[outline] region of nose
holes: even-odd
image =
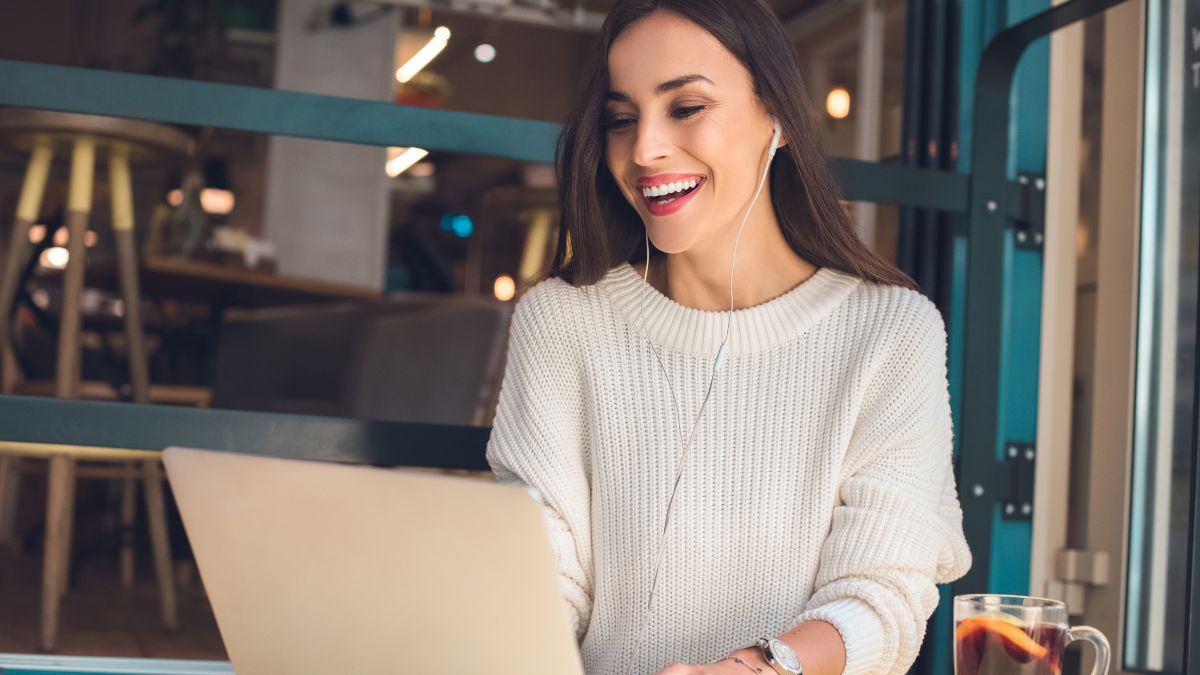
[[[649,166],[669,155],[672,146],[669,132],[664,126],[653,121],[639,120],[636,126],[635,137],[632,152],[632,161],[641,166]]]

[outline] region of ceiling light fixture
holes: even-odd
[[[446,46],[451,34],[450,30],[443,25],[435,29],[434,34],[430,41],[415,54],[402,66],[396,72],[395,76],[398,82],[406,83],[432,61]]]
[[[486,43],[482,43],[475,48],[474,55],[477,61],[484,63],[491,63],[495,59],[497,51],[493,45]]]
[[[393,155],[389,159],[384,167],[388,176],[393,178],[398,176],[419,161],[428,155],[428,151],[421,148],[412,147],[407,149],[401,148],[389,148],[389,155]]]

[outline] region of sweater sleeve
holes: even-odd
[[[530,288],[516,305],[510,328],[508,354],[486,457],[499,482],[531,487],[538,496],[557,563],[560,585],[570,621],[578,639],[586,633],[592,606],[593,588],[590,539],[590,486],[584,460],[582,389],[568,324],[561,316],[561,303],[554,302],[559,279],[549,279]]]
[[[846,648],[845,674],[904,674],[915,660],[924,635],[926,622],[939,601],[936,584],[949,582],[963,575],[970,566],[971,555],[962,532],[962,517],[952,470],[952,423],[947,380],[945,327],[937,308],[922,296],[906,321],[898,321],[888,341],[895,346],[879,365],[865,395],[847,452],[830,531],[822,547],[814,592],[796,623],[823,619],[838,629]]]

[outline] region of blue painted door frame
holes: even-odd
[[[1011,442],[1034,444],[1036,427],[1043,257],[1040,248],[1015,247],[1010,228],[1006,234],[1002,254],[1006,281],[1003,291],[1001,373],[998,418],[999,436]],[[1019,176],[1045,176],[1049,62],[1049,38],[1044,38],[1028,49],[1020,64],[1011,98],[1011,123],[1006,132],[1009,139],[1008,179],[1016,181]],[[959,171],[970,172],[973,137],[993,131],[972,129],[976,70],[984,47],[997,32],[1050,7],[1050,0],[966,0],[963,4],[960,78]],[[993,499],[994,515],[987,586],[978,592],[1028,593],[1031,543],[1031,523],[1002,519],[1000,502]],[[966,302],[966,228],[959,228],[954,249],[954,284],[949,331],[949,366],[952,404],[955,412],[955,427],[959,429],[963,382],[964,318]],[[971,485],[959,485],[962,500],[974,498]],[[1003,460],[1004,443],[996,443],[996,461]]]
[[[1040,248],[1017,247],[1008,228],[1001,251],[1006,281],[1003,293],[999,405],[997,420],[1001,438],[1034,446],[1036,436],[1043,256]],[[970,174],[974,139],[980,131],[973,128],[977,68],[985,47],[996,33],[1050,7],[1050,0],[963,0],[959,3],[960,31],[957,149],[957,171]],[[1006,131],[1009,141],[1008,178],[1044,176],[1046,163],[1049,63],[1049,37],[1030,47],[1021,60],[1011,97],[1011,123]],[[993,504],[991,540],[987,551],[972,551],[975,556],[988,556],[987,586],[962,591],[1029,594],[1032,522],[1003,519],[1000,501],[988,493],[982,497]],[[964,379],[965,312],[967,291],[967,230],[965,217],[959,216],[956,221],[952,266],[952,286],[947,328],[950,391],[955,430],[960,429]],[[943,585],[939,607],[930,624],[928,672],[943,675],[952,673],[952,590]],[[961,500],[977,499],[972,485],[959,485]],[[994,459],[1001,462],[1006,444],[997,442]],[[957,444],[962,435],[956,434],[955,455],[959,456]]]

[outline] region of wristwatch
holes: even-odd
[[[766,661],[778,675],[802,675],[803,669],[798,657],[795,653],[786,643],[774,638],[760,638],[756,643]]]

